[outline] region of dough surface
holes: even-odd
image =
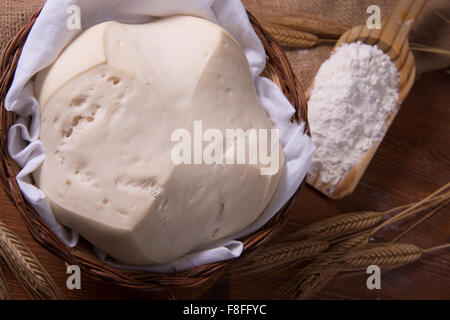
[[[225,133],[226,128],[259,129],[272,129],[272,125],[258,99],[244,52],[236,41],[224,30],[215,24],[199,18],[178,16],[158,20],[144,25],[127,25],[114,22],[103,23],[85,31],[67,47],[53,65],[38,74],[35,84],[35,93],[41,107],[41,124],[40,137],[46,149],[46,159],[34,175],[36,182],[48,198],[58,221],[64,225],[74,229],[90,242],[120,262],[135,265],[148,265],[168,263],[198,248],[240,232],[256,220],[270,201],[278,184],[283,166],[283,152],[280,146],[280,169],[272,175],[261,175],[261,165],[242,165],[204,164],[198,165],[174,164],[171,160],[171,150],[176,143],[170,140],[173,131],[183,127],[193,133],[194,121],[202,121],[203,129],[216,128]]]

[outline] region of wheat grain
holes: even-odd
[[[32,297],[36,299],[57,299],[61,296],[49,274],[45,270],[34,255],[24,246],[20,240],[12,231],[8,229],[4,223],[0,221],[0,254],[21,284],[30,295]]]
[[[264,24],[263,26],[266,31],[270,33],[281,46],[289,48],[307,48],[312,47],[318,44],[320,40],[317,36],[306,32],[294,30],[290,28],[272,24]]]

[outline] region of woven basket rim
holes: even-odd
[[[28,230],[34,239],[47,250],[69,263],[80,266],[83,273],[92,278],[111,282],[126,287],[146,291],[158,291],[197,286],[218,279],[226,268],[232,265],[237,259],[223,261],[201,266],[184,272],[164,273],[155,273],[139,271],[132,271],[117,269],[102,262],[91,250],[88,242],[80,237],[79,245],[72,249],[67,247],[62,242],[48,227],[33,208],[24,198],[18,186],[16,177],[20,169],[10,156],[7,150],[7,131],[15,121],[16,115],[5,110],[5,98],[12,81],[23,46],[32,27],[42,8],[37,10],[12,40],[8,44],[3,54],[0,69],[1,80],[0,85],[1,145],[0,150],[0,180],[7,194],[19,212]],[[253,27],[265,47],[267,58],[267,63],[264,74],[278,85],[296,110],[292,121],[305,122],[305,132],[310,135],[307,117],[307,104],[304,92],[293,72],[292,68],[284,52],[271,36],[267,33],[252,14],[247,12]],[[272,238],[284,225],[288,219],[292,202],[295,197],[303,187],[305,183],[305,178],[295,194],[268,223],[251,235],[241,239],[244,245],[243,251],[239,259],[244,259],[259,246]]]

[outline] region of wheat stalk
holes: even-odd
[[[21,284],[30,295],[32,297],[36,299],[58,299],[60,295],[59,291],[50,276],[29,249],[25,247],[17,236],[12,231],[8,229],[4,223],[0,221],[0,254]]]
[[[450,19],[447,18],[442,14],[438,11],[437,11],[434,13],[446,22],[450,24]]]
[[[377,225],[369,229],[372,235],[373,235],[386,226],[407,218],[411,216],[432,208],[438,206],[438,208],[431,213],[426,215],[426,219],[436,212],[448,203],[450,196],[450,191],[447,190],[450,188],[450,182],[430,195],[418,202],[402,206],[388,210],[383,213],[384,216],[395,214],[378,225]],[[353,237],[357,234],[361,234],[365,232],[365,229],[364,231],[352,233],[332,240],[333,243],[341,241]],[[421,221],[409,228],[400,235],[403,236],[425,220],[425,219],[421,219]]]
[[[450,197],[450,193],[445,190],[450,186],[442,187],[440,192],[436,192],[423,200],[419,202],[401,206],[384,212],[361,212],[344,214],[323,220],[305,227],[287,237],[290,240],[304,238],[318,240],[334,240],[341,241],[351,237],[354,234],[359,232],[363,233],[367,230],[375,226],[381,221],[384,216],[397,212],[396,216],[402,217],[404,213],[415,214],[447,201]],[[393,218],[390,222],[394,222]],[[412,208],[415,210],[410,210]]]
[[[268,264],[280,261],[280,260],[289,262],[301,258],[309,257],[325,250],[329,247],[329,243],[321,241],[314,241],[304,240],[306,241],[295,242],[284,244],[286,243],[271,246],[263,248],[262,250],[250,258],[250,261],[264,264]]]
[[[422,223],[448,204],[450,201],[450,200],[446,199],[445,198],[445,202],[443,202],[435,208],[430,212],[428,213],[423,217],[417,221],[412,225],[410,227],[403,231],[392,240],[392,242],[396,242],[405,235]]]
[[[317,241],[303,240],[305,241],[296,241],[288,243],[284,243],[271,246],[265,247],[257,251],[247,259],[245,260],[243,264],[239,264],[228,271],[240,276],[258,273],[284,265],[293,262],[297,263],[305,259],[312,258],[323,252],[329,248],[329,242]]]
[[[2,264],[4,263],[0,258],[0,300],[9,300],[11,299],[10,292],[7,281],[6,277],[3,271]]]
[[[392,243],[383,243],[371,246],[350,252],[343,256],[338,262],[341,266],[341,271],[347,271],[366,270],[369,265],[376,265],[384,269],[391,269],[403,266],[419,260],[424,252],[425,251],[412,244]]]
[[[279,296],[283,299],[299,298],[302,299],[315,295],[319,291],[338,273],[336,266],[338,260],[341,256],[349,251],[367,244],[369,240],[370,233],[366,233],[346,240],[338,244],[329,251],[322,254],[313,262],[298,273],[287,285],[282,287]]]
[[[290,241],[264,248],[244,264],[231,269],[231,272],[240,276],[254,274],[280,267],[296,261],[302,261],[302,257],[317,258],[314,262],[302,271],[303,286],[298,290],[304,294],[299,296],[303,298],[316,293],[330,280],[331,276],[338,274],[337,270],[330,270],[330,266],[336,264],[338,259],[347,251],[365,245],[382,218],[386,215],[397,212],[396,215],[403,216],[404,213],[414,214],[448,200],[449,194],[444,192],[448,188],[444,187],[438,191],[419,202],[402,206],[383,212],[362,212],[340,215],[308,226],[288,237]],[[321,245],[325,249],[321,249],[309,255],[301,253],[297,255],[296,249],[305,246],[308,240],[312,244]],[[324,253],[326,248],[334,243],[333,250]],[[434,211],[440,210],[441,206]]]
[[[450,56],[450,50],[429,46],[424,45],[415,43],[411,43],[410,45],[412,50],[414,51],[418,51],[431,53],[443,55],[448,56]]]
[[[417,213],[430,208],[437,204],[447,201],[450,197],[450,183],[448,183],[436,191],[422,200],[409,206],[404,210],[392,217],[388,219],[381,224],[376,227],[372,230],[372,234],[374,234],[378,231],[386,226],[397,222],[410,216],[417,214]],[[393,212],[390,210],[385,213]]]
[[[367,245],[370,237],[370,232],[365,233],[357,236],[346,240],[334,246],[330,251],[326,252],[317,259],[302,271],[302,278],[308,277],[308,276],[328,270],[331,266],[335,266],[340,258],[345,254],[350,251]]]
[[[358,212],[356,213],[352,213],[340,215],[331,218],[312,224],[289,236],[289,238],[303,238],[319,240],[332,239],[345,235],[354,233],[360,231],[365,230],[378,224],[384,215],[384,212]]]
[[[340,272],[341,258],[344,253],[351,254],[355,252],[369,255],[377,253],[357,250],[364,246],[367,248],[373,246],[367,244],[368,240],[374,233],[380,229],[379,226],[372,229],[368,229],[357,234],[350,235],[346,238],[340,239],[334,251],[324,257],[319,257],[318,261],[313,262],[304,272],[300,280],[300,284],[296,290],[291,291],[291,297],[296,297],[302,299],[313,297],[335,276]],[[386,253],[385,260],[377,261],[373,259],[364,267],[374,264],[384,262],[384,269],[395,268],[414,261],[420,258],[422,251],[418,248],[411,245],[401,245],[395,248],[394,244],[378,244],[374,250],[379,250],[378,254]],[[380,218],[385,215],[395,212],[399,212],[395,216],[381,225],[385,225],[395,222],[408,216],[430,208],[444,202],[448,202],[449,194],[447,191],[449,183],[426,198],[418,202],[383,212]],[[397,254],[396,258],[392,258],[390,265],[388,262],[389,253],[393,254],[395,251]],[[398,254],[402,249],[406,250],[403,255]],[[368,263],[369,259],[358,261]],[[349,262],[355,264],[357,260]],[[420,257],[418,254],[420,250]]]
[[[329,32],[324,34],[324,30],[335,30],[335,36],[340,36],[350,27],[346,26],[334,29],[324,29],[316,30],[313,24],[308,28],[306,24],[308,20],[296,17],[274,18],[266,18],[263,19],[263,26],[279,43],[281,45],[288,48],[309,48],[322,43],[328,43],[332,44],[337,42],[338,37],[333,39],[320,37],[326,35],[333,35]],[[450,51],[445,49],[428,46],[415,43],[411,43],[411,49],[414,51],[427,52],[442,55],[450,56]],[[323,22],[319,21],[319,25],[323,28]]]
[[[289,28],[277,25],[271,24],[264,24],[263,26],[266,31],[270,33],[281,46],[289,48],[308,48],[317,45],[320,41],[318,37],[310,33],[299,31]]]
[[[389,270],[409,264],[420,259],[424,251],[416,246],[409,244],[403,244],[381,243],[383,244],[369,245],[361,248],[359,247],[350,249],[344,254],[338,257],[339,253],[334,257],[335,259],[326,261],[319,265],[314,265],[311,272],[307,272],[304,277],[300,281],[300,285],[297,292],[293,292],[292,296],[301,299],[308,299],[314,296],[334,278],[341,272],[346,271],[361,271],[372,265],[376,265],[383,268],[383,270]]]
[[[311,263],[297,273],[278,293],[277,298],[295,298],[304,299],[313,297],[332,279],[342,271],[359,270],[373,264],[381,265],[385,269],[395,268],[418,260],[423,253],[446,248],[450,246],[447,244],[430,249],[424,251],[412,245],[380,244],[375,245],[369,244],[370,237],[384,226],[395,222],[428,209],[435,208],[417,223],[401,234],[408,232],[447,204],[450,198],[449,183],[419,202],[406,205],[382,212],[361,212],[341,215],[305,227],[299,231],[288,237],[289,241],[264,248],[248,259],[244,265],[240,265],[230,270],[236,275],[249,275],[283,266],[293,265],[310,258],[314,259]],[[381,223],[382,218],[388,215],[392,216]]]
[[[374,246],[369,245],[370,249],[360,249],[356,251],[349,251],[347,258],[341,258],[343,261],[337,261],[326,270],[315,274],[309,277],[302,283],[299,295],[297,297],[300,299],[308,299],[313,297],[324,287],[342,271],[354,271],[351,273],[347,273],[345,276],[356,274],[355,270],[359,272],[366,270],[368,266],[373,265],[383,266],[383,270],[389,270],[397,268],[419,260],[422,255],[425,251],[413,245],[408,244],[404,244],[393,246],[389,243],[384,244],[378,244]]]
[[[448,247],[448,244],[430,249],[425,251],[413,245],[406,244],[394,244],[390,243],[384,244],[370,245],[366,244],[366,252],[362,249],[356,249],[363,247],[367,239],[380,229],[380,225],[371,230],[369,229],[358,234],[354,234],[338,241],[345,241],[339,242],[334,252],[329,254],[325,253],[325,257],[320,257],[305,270],[299,280],[299,284],[295,289],[290,288],[290,298],[295,297],[301,299],[311,298],[315,295],[332,279],[340,272],[344,263],[348,263],[347,267],[351,270],[361,270],[373,264],[382,265],[385,270],[399,267],[408,264],[417,260],[422,256],[423,252],[427,252]],[[409,205],[403,206],[384,212],[383,215],[389,214],[401,210],[397,215],[382,224],[384,226],[437,205],[448,202],[449,194],[447,191],[449,183],[421,201]],[[341,257],[346,252],[348,261]],[[441,205],[437,209],[433,210],[433,214],[443,206]],[[408,233],[413,228],[408,228]],[[432,216],[428,213],[427,217]]]

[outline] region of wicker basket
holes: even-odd
[[[15,114],[6,111],[4,107],[4,100],[13,79],[22,48],[33,25],[41,10],[37,10],[31,19],[8,44],[3,55],[1,65],[0,101],[1,122],[1,158],[0,179],[8,195],[17,208],[33,238],[45,248],[69,263],[80,266],[83,273],[89,277],[144,291],[156,291],[197,286],[214,280],[221,276],[222,272],[233,263],[236,259],[201,266],[185,272],[166,274],[119,270],[105,264],[92,252],[90,243],[81,238],[78,245],[72,249],[64,245],[56,235],[51,231],[32,207],[24,198],[17,184],[16,177],[21,168],[12,160],[7,151],[7,132],[16,119]],[[254,17],[249,13],[250,19],[258,36],[262,41],[268,57],[267,66],[263,74],[273,80],[283,91],[286,96],[297,111],[292,121],[307,121],[307,106],[304,94],[282,49],[277,45],[272,37],[268,35]],[[259,246],[272,238],[282,227],[287,220],[294,196],[263,228],[242,240],[244,245],[244,250],[240,259],[246,257]],[[297,191],[296,195],[304,185],[304,180],[301,186]],[[305,128],[310,133],[307,124]]]

